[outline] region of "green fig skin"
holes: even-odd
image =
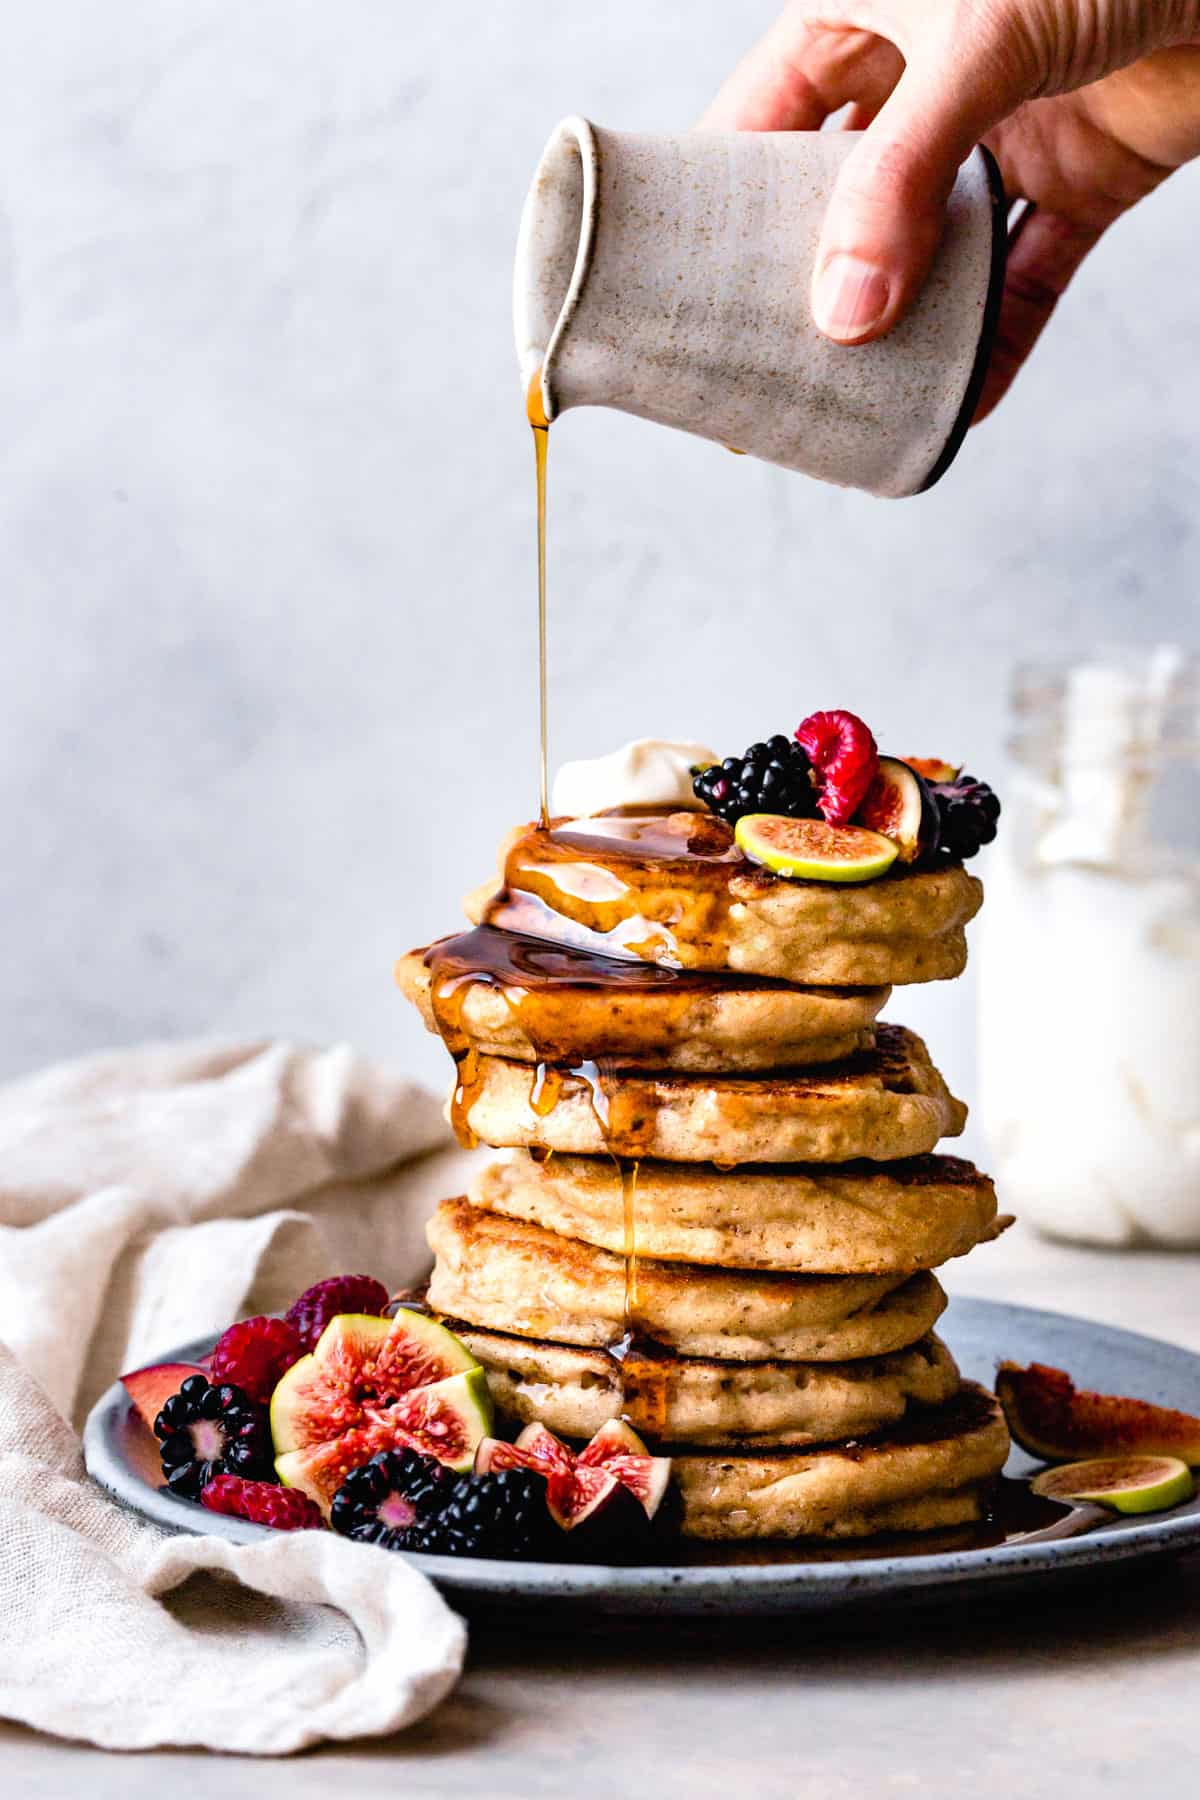
[[[1178,1458],[1166,1456],[1121,1456],[1109,1458],[1096,1458],[1059,1466],[1043,1472],[1030,1483],[1033,1493],[1058,1502],[1095,1504],[1129,1516],[1169,1510],[1195,1497],[1195,1480],[1187,1464]]]

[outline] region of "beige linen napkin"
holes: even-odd
[[[86,1479],[73,1426],[116,1375],[240,1316],[283,1307],[306,1285],[331,1273],[363,1270],[394,1286],[417,1279],[424,1263],[423,1223],[436,1199],[462,1188],[462,1169],[431,1095],[343,1049],[314,1052],[282,1043],[185,1045],[103,1054],[0,1087],[0,1716],[119,1749],[179,1744],[271,1755],[322,1740],[392,1731],[422,1716],[450,1690],[462,1664],[464,1629],[437,1594],[401,1557],[318,1533],[293,1533],[254,1546],[166,1533],[116,1506]]]

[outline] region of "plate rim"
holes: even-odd
[[[910,1554],[773,1564],[654,1564],[629,1566],[469,1559],[406,1553],[406,1559],[440,1587],[460,1595],[556,1600],[604,1600],[612,1610],[657,1596],[706,1603],[715,1610],[725,1598],[739,1607],[767,1596],[778,1608],[789,1594],[835,1599],[888,1594],[1127,1561],[1142,1555],[1179,1553],[1200,1542],[1200,1509],[1188,1513],[1115,1518],[1077,1536]],[[112,1439],[130,1404],[119,1379],[94,1402],[81,1435],[87,1474],[120,1504],[167,1530],[252,1544],[277,1535],[264,1525],[212,1513],[150,1487],[130,1470]],[[1083,1330],[1129,1350],[1194,1364],[1200,1376],[1200,1354],[1170,1341],[1075,1315],[975,1296],[952,1296],[952,1312],[1004,1316],[1008,1332],[1023,1319]],[[208,1333],[160,1356],[159,1361],[192,1361],[209,1353],[219,1333]]]

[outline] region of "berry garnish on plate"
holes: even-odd
[[[210,1358],[209,1376],[214,1383],[231,1382],[242,1389],[252,1401],[269,1403],[273,1390],[282,1376],[304,1353],[304,1345],[296,1327],[284,1319],[260,1316],[232,1325],[219,1339]]]
[[[408,1449],[379,1452],[361,1467],[347,1474],[331,1503],[330,1522],[335,1532],[358,1541],[371,1542],[389,1549],[412,1549],[410,1538],[414,1528],[431,1519],[446,1498],[454,1476],[438,1461]]]
[[[339,1275],[320,1282],[306,1290],[287,1311],[286,1320],[298,1332],[304,1352],[312,1351],[331,1319],[340,1314],[360,1314],[382,1316],[389,1303],[389,1292],[380,1282],[366,1275]]]
[[[547,1478],[539,1472],[515,1468],[498,1474],[465,1476],[455,1480],[439,1512],[417,1527],[411,1548],[425,1553],[518,1560],[554,1560],[562,1554],[563,1534],[547,1509]]]
[[[816,806],[828,824],[837,825],[848,823],[861,804],[878,770],[879,758],[875,739],[866,724],[857,716],[844,709],[813,713],[796,728],[795,739],[810,759],[817,782]],[[776,811],[773,805],[760,810]]]
[[[169,1491],[184,1498],[197,1499],[206,1485],[217,1476],[226,1473],[269,1483],[273,1478],[273,1445],[266,1408],[253,1401],[233,1383],[211,1384],[204,1375],[194,1375],[185,1380],[178,1392],[166,1401],[152,1427],[160,1442],[160,1459]]]
[[[320,1510],[310,1498],[297,1490],[284,1488],[273,1482],[249,1480],[221,1473],[207,1483],[200,1494],[201,1505],[214,1512],[239,1517],[282,1531],[323,1528],[324,1522]]]
[[[746,813],[769,813],[798,818],[817,817],[817,799],[809,757],[799,744],[779,733],[770,739],[750,745],[741,757],[730,757],[699,770],[692,779],[695,796],[732,826]]]
[[[545,1559],[557,1553],[560,1534],[548,1510],[545,1475],[517,1468],[497,1475],[456,1477],[437,1461],[407,1450],[381,1453],[346,1478],[333,1500],[330,1519],[334,1530],[357,1541],[373,1543],[385,1549],[428,1554],[483,1556],[511,1559]]]

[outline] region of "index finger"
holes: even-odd
[[[895,87],[905,63],[894,44],[868,30],[854,26],[802,21],[791,10],[782,15],[727,79],[700,121],[701,128],[720,130],[815,130],[847,102],[857,103],[873,115]]]

